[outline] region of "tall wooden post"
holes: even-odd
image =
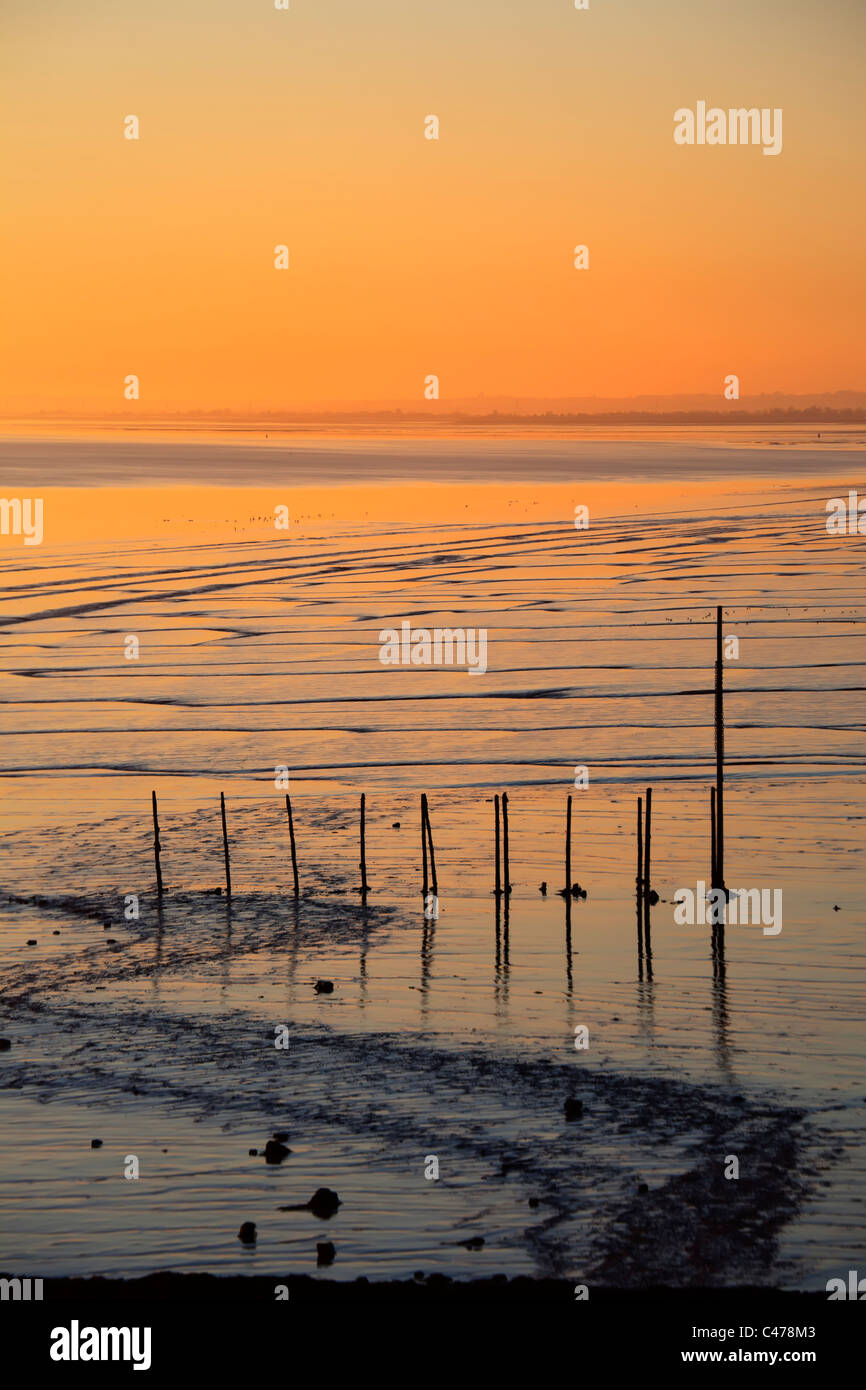
[[[223,836],[226,882],[226,892],[227,898],[231,898],[231,884],[230,865],[229,846],[227,832],[226,812],[224,795],[221,791],[220,797],[221,807],[221,815]]]
[[[161,848],[159,829],[157,801],[156,793],[152,790],[152,808],[154,839],[154,850],[157,891],[157,897],[161,900],[163,893],[163,887],[160,858]]]

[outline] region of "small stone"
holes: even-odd
[[[333,992],[334,986],[332,981],[319,979],[315,985],[315,992],[320,994],[325,993],[329,994]]]
[[[317,1243],[317,1266],[322,1267],[330,1266],[334,1262],[336,1251],[334,1244],[329,1241]]]
[[[52,934],[56,936],[61,934],[59,929],[54,929],[56,930],[53,930]]]
[[[309,1207],[313,1214],[323,1219],[327,1219],[335,1213],[341,1204],[340,1200],[336,1192],[327,1188],[318,1188],[310,1200]]]
[[[4,1037],[0,1039],[0,1051],[6,1051],[10,1049],[12,1044],[10,1039]]]
[[[476,1236],[457,1243],[469,1250],[477,1250],[483,1248],[485,1243],[483,1237]]]
[[[29,946],[34,946],[38,944],[37,939],[28,939],[26,944]]]
[[[572,1121],[581,1118],[584,1112],[583,1101],[573,1098],[569,1098],[565,1101],[564,1110],[566,1121]]]
[[[102,1147],[103,1141],[100,1139],[91,1139],[91,1149],[98,1149]]]
[[[113,938],[108,937],[110,938],[106,938],[106,944],[117,944],[116,940],[117,939]]]
[[[254,1148],[250,1148],[248,1152],[250,1157],[258,1156],[258,1150]]]
[[[269,1140],[266,1145],[264,1151],[264,1156],[267,1164],[279,1164],[290,1154],[291,1150],[281,1143],[274,1140]]]
[[[391,824],[393,829],[397,829],[401,828],[401,822],[397,821]]]
[[[247,1245],[254,1244],[256,1240],[256,1224],[250,1221],[242,1223],[238,1233],[238,1239],[243,1243]]]

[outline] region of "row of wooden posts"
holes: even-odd
[[[711,887],[725,891],[724,878],[724,744],[722,608],[717,607],[717,618],[714,705],[715,717],[716,783],[710,793]],[[637,802],[637,865],[636,882],[637,922],[639,949],[651,956],[650,928],[651,876],[652,788],[647,787],[645,801],[639,796]],[[496,900],[505,897],[506,907],[511,890],[509,856],[508,793],[494,796],[494,829],[495,841],[494,866]],[[429,892],[439,894],[435,855],[427,794],[420,797],[423,892],[425,902]],[[565,878],[563,895],[569,903],[572,895],[571,861],[572,845],[572,798],[567,797],[565,848]],[[366,862],[366,796],[362,793],[360,799],[360,863],[362,900],[366,901],[368,886]],[[157,896],[162,899],[163,888],[157,796],[152,791],[152,806]],[[295,835],[290,795],[285,798],[291,849],[294,896],[299,897],[299,879]],[[231,868],[224,793],[220,792],[220,801],[227,897],[231,898]],[[714,920],[714,946],[721,928]]]

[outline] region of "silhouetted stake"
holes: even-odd
[[[162,898],[163,888],[160,860],[161,845],[160,841],[156,792],[152,790],[152,809],[154,836],[154,852],[158,900]]]
[[[572,827],[572,797],[570,794],[567,799],[566,833],[565,856],[565,894],[570,901],[571,885],[571,849]]]
[[[290,838],[294,888],[294,894],[296,898],[299,896],[299,883],[294,830],[291,804],[288,792],[286,795],[286,805]]]
[[[495,893],[497,896],[501,895],[501,871],[500,848],[500,799],[498,794],[494,796],[495,818]]]
[[[716,814],[715,857],[716,871],[712,886],[724,889],[724,730],[722,606],[717,606],[715,682],[715,741],[716,763]]]
[[[503,889],[506,900],[506,915],[508,911],[508,897],[510,889],[509,848],[508,813],[508,794],[503,792],[502,799],[503,852]]]
[[[365,794],[362,792],[360,803],[360,850],[361,888],[362,898],[365,898],[368,890],[366,871],[365,826]]]
[[[420,827],[421,831],[422,856],[423,878],[423,895],[426,905],[426,900],[428,892],[428,870],[427,847],[426,824],[426,795],[422,793],[421,798]]]
[[[433,894],[438,895],[438,885],[435,861],[435,854],[429,810],[429,804],[425,793],[423,797],[423,811],[424,821],[426,825],[426,833],[429,844],[430,868],[431,885]]]
[[[637,802],[637,862],[636,885],[636,904],[639,958],[642,958],[643,942],[642,910],[643,888],[643,846],[642,797],[639,796]]]
[[[711,886],[715,886],[717,879],[717,861],[716,857],[717,845],[716,812],[716,788],[711,786],[710,793],[711,844]]]
[[[221,805],[221,814],[223,837],[226,880],[226,892],[227,898],[231,898],[231,886],[230,865],[229,846],[227,832],[225,801],[224,795],[221,791],[220,797]]]
[[[650,902],[649,897],[651,889],[651,825],[652,803],[652,789],[647,787],[646,794],[644,867],[644,885],[643,896],[644,928],[647,954],[650,950]]]

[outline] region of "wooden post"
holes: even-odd
[[[503,792],[502,799],[503,850],[503,889],[506,899],[506,912],[508,908],[507,900],[510,890],[509,845],[508,816],[508,794]]]
[[[230,864],[229,848],[227,832],[225,801],[224,794],[221,792],[220,796],[225,865],[226,881],[226,894],[227,898],[231,898],[231,887]]]
[[[161,900],[163,893],[163,888],[160,859],[161,847],[159,830],[157,800],[156,793],[152,790],[152,808],[154,839],[154,850],[157,891],[157,897]]]
[[[360,850],[361,888],[362,898],[366,898],[367,890],[365,836],[365,794],[362,792],[360,803]]]
[[[286,805],[290,837],[294,887],[294,894],[296,898],[299,896],[299,885],[295,838],[293,826],[293,821],[291,804],[288,792],[286,795]]]
[[[572,795],[568,794],[567,803],[566,830],[565,865],[565,895],[570,898],[571,888],[571,850],[572,828]]]
[[[426,827],[427,839],[429,843],[430,868],[431,884],[433,895],[438,895],[438,885],[435,861],[435,854],[429,810],[429,804],[425,793],[423,797],[423,814]]]
[[[651,874],[651,825],[652,803],[652,789],[647,787],[646,794],[645,834],[644,871],[644,897],[643,904],[645,937],[649,949],[650,908]]]
[[[711,786],[710,791],[711,848],[711,887],[715,887],[717,880],[717,839],[716,816],[716,788]]]
[[[716,821],[715,852],[716,876],[712,886],[724,888],[724,737],[722,606],[717,606],[715,682],[715,741],[716,763]]]
[[[642,797],[638,796],[637,805],[637,863],[636,886],[636,904],[639,948],[642,952],[642,915],[643,883],[643,846]]]
[[[421,810],[420,819],[422,854],[423,880],[423,896],[426,904],[426,900],[428,892],[428,870],[427,847],[426,824],[426,794],[421,793]]]
[[[498,897],[501,893],[500,841],[500,799],[497,793],[494,798],[495,814],[495,893]]]

